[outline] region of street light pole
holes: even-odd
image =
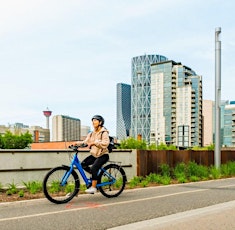
[[[220,107],[221,101],[221,41],[219,40],[219,36],[221,32],[221,28],[219,27],[215,29],[215,149],[214,153],[215,165],[218,169],[219,168],[221,164],[221,156],[220,134],[221,126],[220,128],[221,117],[220,119],[221,111],[221,105]]]

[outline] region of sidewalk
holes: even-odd
[[[204,230],[209,230],[207,229],[215,230],[219,230],[223,229],[230,230],[235,229],[235,200],[230,202],[222,203],[207,207],[179,213],[154,219],[134,223],[109,229],[110,230],[133,230],[137,229],[146,230],[173,230],[171,229],[178,230],[199,230],[197,229]]]

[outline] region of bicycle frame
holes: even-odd
[[[88,178],[87,177],[78,158],[77,153],[78,155],[78,151],[76,151],[76,153],[74,155],[70,165],[70,170],[67,172],[65,174],[62,179],[61,184],[63,187],[66,183],[68,178],[74,169],[75,166],[78,170],[81,176],[87,187],[92,184],[92,180]],[[98,176],[102,170],[110,179],[112,179],[111,181],[99,183],[97,184],[97,188],[103,186],[110,185],[116,182],[116,179],[111,175],[102,167],[98,172]]]

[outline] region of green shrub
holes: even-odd
[[[85,184],[80,184],[80,189],[81,191],[85,191],[87,188]]]
[[[119,147],[117,148],[122,149],[135,149],[146,150],[147,148],[147,144],[145,140],[138,140],[131,137],[129,138],[128,138],[124,140],[121,141]]]
[[[221,172],[221,170],[214,166],[210,166],[209,169],[209,176],[213,179],[219,179],[221,176],[220,170]]]
[[[170,177],[170,173],[171,175],[170,171],[171,173],[170,166],[167,164],[161,164],[160,167],[161,171],[161,175],[164,177]]]
[[[24,197],[24,191],[22,190],[21,189],[18,193],[19,197]]]
[[[191,162],[189,162],[187,166],[188,175],[189,177],[193,176],[197,176],[197,171],[198,165],[193,161]]]
[[[183,161],[182,163],[178,163],[173,170],[173,173],[176,178],[177,178],[177,175],[181,175],[179,176],[185,175],[183,176],[187,177],[187,166]]]
[[[146,175],[146,180],[150,183],[160,183],[161,179],[161,176],[159,174],[151,173],[147,176]]]
[[[30,181],[28,182],[23,182],[23,183],[28,191],[30,192],[28,193],[35,194],[38,192],[41,192],[42,190],[42,182],[36,181]]]
[[[198,165],[196,173],[196,176],[200,177],[202,179],[207,179],[209,176],[209,172],[208,167],[202,165]]]
[[[215,146],[216,145],[212,144],[208,146],[207,145],[207,150],[212,151],[214,150]]]
[[[200,178],[194,175],[193,175],[189,177],[189,180],[192,182],[196,182],[200,180]]]
[[[221,170],[221,174],[224,176],[229,176],[230,174],[230,170],[228,166],[228,164],[222,164],[220,168]]]
[[[60,181],[52,181],[50,189],[49,188],[50,193],[57,193],[61,191]]]
[[[178,174],[177,179],[177,181],[180,183],[184,183],[188,182],[188,181],[185,175],[183,174]]]
[[[17,186],[14,182],[14,181],[10,184],[8,184],[7,195],[9,195],[16,194],[18,191]]]
[[[162,143],[161,143],[157,146],[157,150],[167,150],[168,148],[166,144]]]
[[[160,183],[164,185],[169,185],[171,182],[171,177],[167,176],[162,176],[161,179]]]
[[[143,177],[138,177],[136,176],[134,177],[130,180],[129,185],[132,189],[133,188],[139,185],[143,179]]]
[[[231,161],[230,161],[227,163],[229,171],[230,174],[228,175],[233,176],[235,175],[235,162]]]
[[[64,189],[65,193],[67,194],[73,192],[75,188],[75,184],[74,183],[70,183],[66,185]]]
[[[118,145],[118,149],[131,149],[148,150],[177,150],[177,147],[173,145],[171,145],[167,146],[166,144],[162,143],[158,144],[158,145],[154,143],[150,144],[146,144],[148,143],[144,140],[138,140],[132,137],[129,137],[129,138],[122,140],[121,141],[119,147]]]
[[[140,182],[140,186],[143,187],[147,187],[149,183],[147,180],[143,180]]]

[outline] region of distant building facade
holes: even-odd
[[[235,101],[228,102],[230,101],[228,100],[222,100],[220,103],[220,131],[219,129],[220,135],[220,146],[223,147],[235,147]],[[203,103],[203,121],[204,119],[203,126],[203,142],[204,146],[207,146],[212,144],[215,143],[215,102],[211,100],[204,100]]]
[[[87,136],[90,131],[91,133],[91,129],[90,126],[83,126],[82,124],[81,129],[81,140],[84,140]]]
[[[223,146],[228,147],[235,147],[235,101],[230,102],[230,104],[226,105],[225,104],[224,113],[224,129],[223,142]]]
[[[181,147],[202,146],[202,81],[201,76],[198,76],[192,69],[174,61],[164,61],[166,62],[156,63],[151,65],[151,115],[150,113],[151,121],[151,128],[150,126],[151,134],[150,143],[161,143],[170,144]]]
[[[160,62],[168,60],[163,56],[155,54],[156,55],[145,55],[134,57],[132,58],[131,69],[131,82],[132,80],[131,87],[132,87],[131,92],[131,136],[135,138],[140,136],[149,143],[150,137],[151,115],[151,64]]]
[[[203,100],[203,146],[208,146],[214,143],[213,138],[213,130],[214,112],[213,114],[214,102],[211,100]]]
[[[117,104],[116,131],[116,135],[119,140],[125,139],[130,136],[131,122],[131,85],[126,84],[122,83],[118,83],[117,86]]]
[[[57,115],[52,117],[52,141],[67,141],[80,140],[81,138],[81,123],[80,119],[62,115]]]
[[[10,131],[12,134],[17,135],[24,134],[27,132],[29,132],[32,136],[33,142],[37,143],[40,142],[46,142],[50,141],[50,131],[49,129],[45,129],[39,126],[31,126],[25,125],[22,123],[16,123],[8,126],[0,125],[0,134],[4,135],[7,132],[5,131]]]

